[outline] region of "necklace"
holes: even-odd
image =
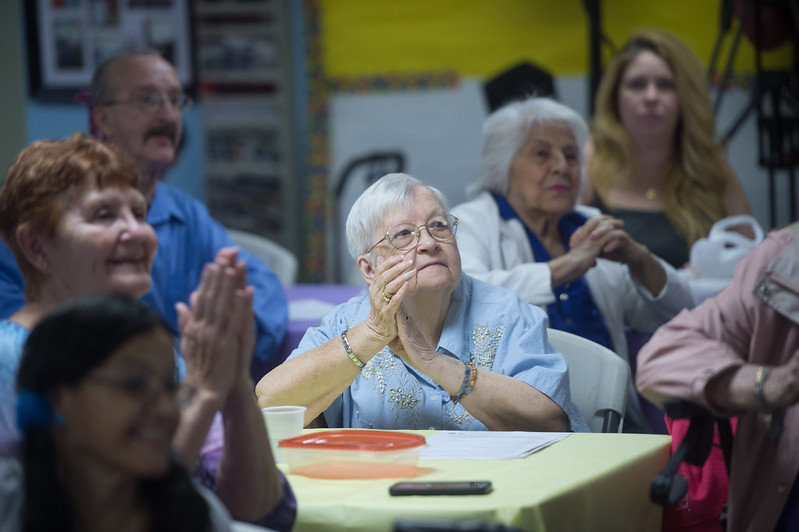
[[[649,200],[653,200],[657,198],[657,190],[654,188],[648,188],[645,192],[644,194],[645,198]]]

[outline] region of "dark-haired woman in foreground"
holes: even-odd
[[[17,379],[17,420],[23,435],[22,464],[12,459],[0,463],[0,509],[0,529],[7,531],[57,530],[94,531],[219,531],[230,530],[230,517],[219,500],[205,488],[194,485],[171,451],[172,439],[179,421],[178,387],[172,337],[168,328],[156,314],[125,295],[95,294],[64,305],[42,319],[31,332],[25,345]]]

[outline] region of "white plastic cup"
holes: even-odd
[[[303,430],[306,407],[302,406],[274,406],[260,409],[265,421],[272,453],[276,463],[285,463],[285,459],[282,452],[278,447],[279,441],[283,439],[301,435]]]

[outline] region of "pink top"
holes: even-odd
[[[764,425],[754,412],[720,412],[707,403],[705,391],[708,380],[719,372],[748,363],[775,365],[784,364],[799,347],[799,238],[799,223],[773,232],[737,266],[733,283],[718,295],[692,310],[684,311],[658,330],[639,353],[636,385],[644,396],[661,406],[666,398],[677,397],[693,400],[718,415],[739,416],[733,451],[728,531],[752,530],[757,532],[774,529],[799,470],[799,407],[795,404],[784,411],[784,431],[777,440],[771,440]]]

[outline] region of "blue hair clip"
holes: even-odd
[[[30,390],[23,390],[18,393],[16,405],[17,419],[17,425],[22,434],[25,435],[30,427],[35,426],[47,428],[55,421],[52,414],[52,409],[50,400],[45,396],[37,392]],[[57,418],[62,418],[59,414]]]

